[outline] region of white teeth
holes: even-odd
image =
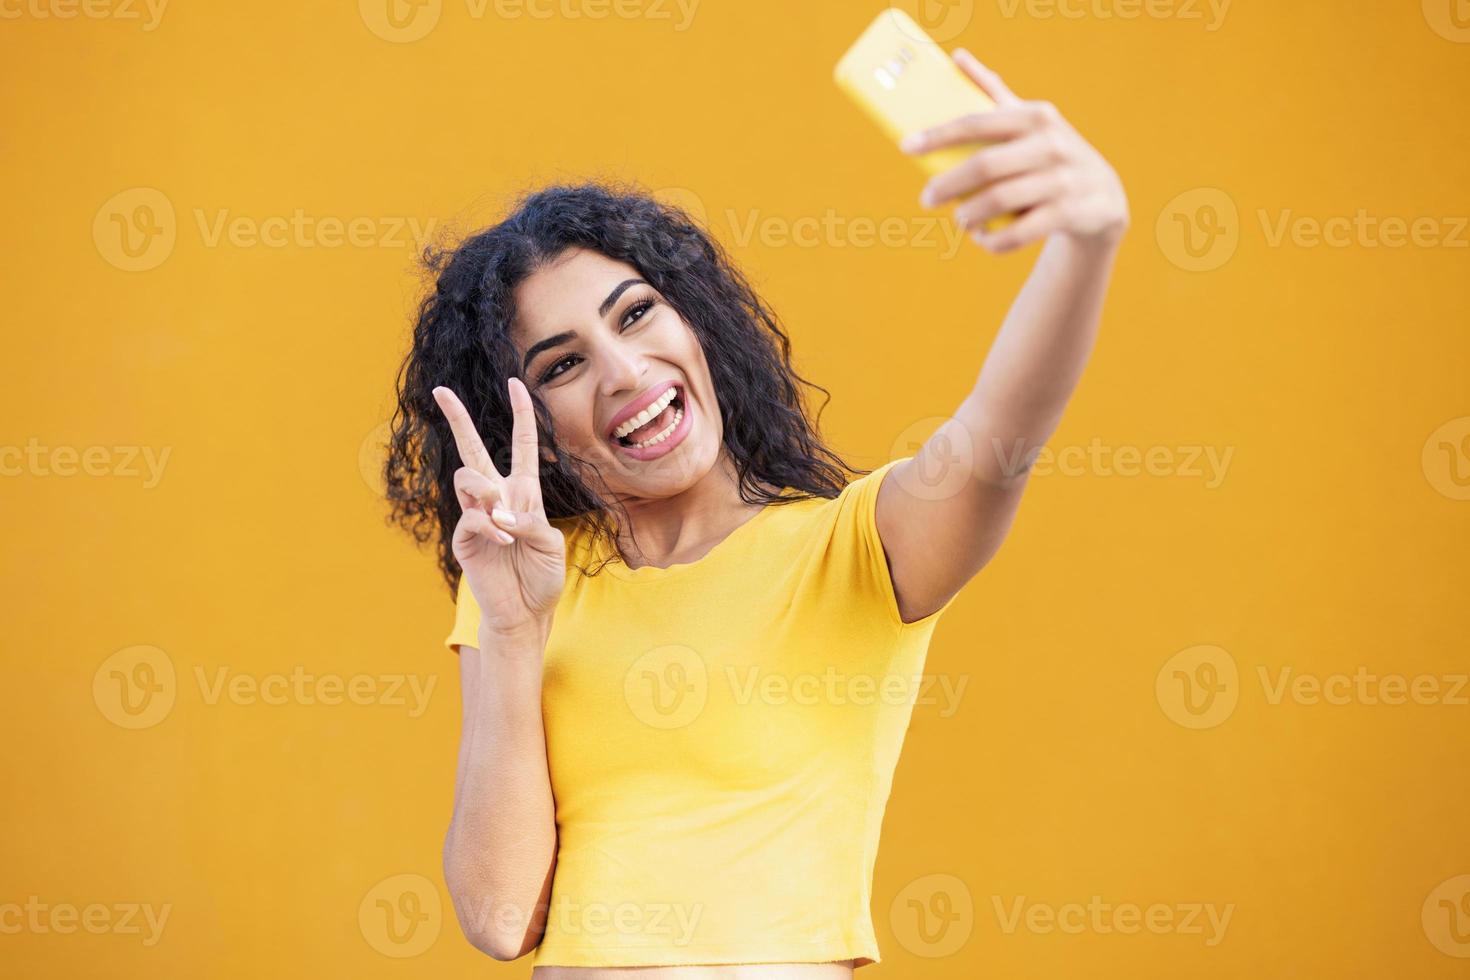
[[[683,416],[683,407],[675,410],[674,416],[668,426],[656,435],[645,441],[633,444],[633,448],[646,448],[657,444],[667,439],[679,424]]]
[[[666,392],[644,410],[617,427],[612,434],[614,439],[620,438],[635,430],[648,422],[664,410],[677,394],[677,387],[670,387]]]

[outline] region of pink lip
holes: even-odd
[[[659,444],[644,448],[627,447],[613,440],[618,451],[638,461],[651,461],[674,451],[684,440],[691,428],[694,415],[693,408],[685,392],[682,417],[672,433]]]
[[[633,417],[655,401],[671,387],[676,386],[675,382],[670,381],[655,385],[642,395],[632,401],[617,413],[607,427],[605,437],[613,440],[613,432],[625,421]]]

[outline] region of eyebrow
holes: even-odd
[[[530,347],[523,359],[522,373],[527,372],[533,359],[544,350],[558,346],[576,337],[576,331],[563,331],[537,342]],[[605,317],[625,290],[635,285],[647,283],[642,278],[631,278],[619,283],[598,306],[598,317]]]

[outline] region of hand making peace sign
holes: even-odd
[[[482,614],[482,628],[503,635],[535,634],[547,630],[565,582],[565,542],[563,533],[549,524],[543,506],[539,474],[538,437],[533,405],[527,387],[516,377],[507,381],[513,416],[511,473],[507,476],[498,472],[467,410],[453,391],[441,385],[432,392],[450,427],[463,465],[455,472],[454,483],[462,512],[452,539],[452,548]]]

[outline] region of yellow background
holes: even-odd
[[[396,29],[382,1],[293,4],[170,3],[153,25],[141,3],[75,8],[60,0],[5,0],[0,21],[0,176],[7,190],[3,414],[4,461],[5,619],[0,904],[169,908],[160,940],[125,931],[0,931],[7,976],[524,976],[477,953],[459,936],[438,871],[459,731],[455,661],[441,646],[453,609],[428,552],[384,524],[374,456],[418,288],[407,218],[450,232],[486,224],[512,192],[552,180],[623,176],[698,208],[792,330],[798,369],[834,394],[822,424],[833,445],[864,467],[904,454],[964,397],[1037,249],[1002,258],[944,237],[948,212],[920,208],[921,175],[838,93],[830,68],[882,4],[703,1],[693,11],[653,0],[478,7],[462,0],[402,8]],[[1011,538],[938,626],[927,668],[965,691],[954,713],[917,706],[885,822],[872,905],[884,957],[865,977],[1465,976],[1470,907],[1448,919],[1470,882],[1464,703],[1330,704],[1270,695],[1280,674],[1439,677],[1466,673],[1470,388],[1466,306],[1470,197],[1470,35],[1444,1],[1232,3],[1076,1],[931,4],[945,46],[968,45],[1024,97],[1050,99],[1119,169],[1133,206],[1094,359],[1051,446],[1156,451],[1156,473],[1127,476],[1097,459],[1035,475]],[[1183,929],[1133,934],[1004,926],[1015,901],[1058,911],[1096,896],[1105,904],[1234,906],[1222,941]],[[1377,218],[1429,219],[1430,238],[1393,248],[1357,230],[1337,248],[1279,221]],[[281,705],[215,687],[220,677],[270,685],[296,671],[373,687],[358,705],[287,692]],[[1220,681],[1213,715],[1191,715],[1178,674],[1202,680],[1201,657]],[[416,928],[387,935],[380,899],[401,913],[405,890],[421,898]],[[118,677],[153,684],[152,717],[126,713]],[[360,220],[356,244],[336,244],[321,219]],[[407,684],[392,698],[391,677],[434,685],[416,717]],[[1230,461],[1218,481],[1189,455],[1208,448]],[[143,450],[165,463],[150,481]],[[315,232],[280,223],[300,212]]]

